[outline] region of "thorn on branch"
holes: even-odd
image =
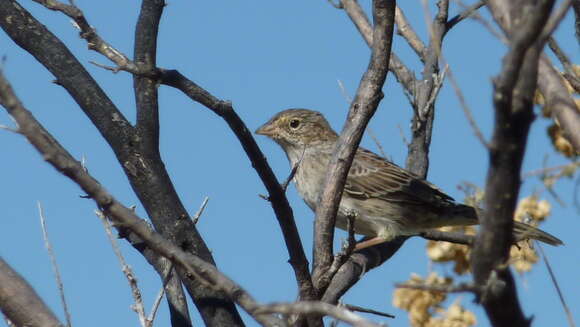
[[[194,224],[197,224],[201,215],[202,215],[206,207],[210,197],[206,196],[203,201],[200,207],[193,217],[192,219]]]

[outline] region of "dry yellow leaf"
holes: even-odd
[[[536,195],[532,195],[527,197],[520,200],[515,211],[514,218],[516,221],[523,222],[536,226],[538,225],[538,223],[546,219],[550,215],[551,211],[551,204],[546,200],[539,200]]]
[[[454,272],[461,275],[469,271],[469,262],[470,248],[465,245],[439,241],[427,241],[427,256],[434,262],[454,262]],[[445,227],[438,229],[447,232],[462,232],[471,235],[475,235],[475,229],[471,226],[461,227],[463,226],[456,226],[452,227]]]
[[[474,313],[466,309],[456,301],[444,311],[441,313],[441,317],[432,317],[423,327],[468,327],[476,325],[477,321]]]
[[[553,124],[548,127],[547,131],[549,135],[553,145],[557,151],[561,153],[565,156],[571,158],[575,157],[577,154],[574,149],[570,142],[565,138],[560,127],[556,124]]]
[[[529,241],[522,241],[517,244],[517,246],[512,246],[510,253],[510,257],[509,261],[510,263],[518,273],[522,274],[531,270],[533,266],[538,260],[538,256],[535,250],[531,246]]]
[[[424,326],[431,318],[433,314],[433,309],[446,299],[446,294],[443,292],[438,292],[405,288],[399,288],[395,290],[393,297],[393,305],[409,312],[409,317],[411,326],[416,327]],[[414,284],[438,286],[447,286],[453,281],[449,278],[446,278],[439,276],[433,271],[426,279],[422,279],[418,274],[412,274],[410,279],[406,284]]]

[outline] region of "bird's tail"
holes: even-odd
[[[527,239],[534,239],[545,243],[554,246],[562,245],[563,243],[561,240],[554,236],[537,228],[527,224],[520,222],[514,221],[514,226],[513,230],[516,241]]]
[[[540,241],[550,245],[556,246],[564,244],[561,240],[554,236],[535,227],[525,223],[514,221],[513,234],[516,241],[527,239],[532,239]],[[470,206],[460,204],[454,207],[452,215],[454,218],[450,220],[448,225],[474,225],[478,224],[478,213],[482,214],[483,209],[476,209]]]

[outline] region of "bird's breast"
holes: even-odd
[[[300,195],[307,204],[312,210],[315,210],[319,200],[319,196],[323,186],[326,170],[327,162],[323,162],[317,158],[309,157],[305,157],[300,163],[295,175],[294,180],[297,189]]]

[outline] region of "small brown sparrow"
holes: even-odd
[[[358,148],[346,181],[336,220],[336,227],[347,230],[347,216],[355,213],[354,229],[355,233],[373,237],[370,241],[366,241],[364,247],[391,240],[398,236],[412,236],[426,230],[446,226],[474,225],[478,223],[477,210],[473,207],[457,203],[449,196],[427,181],[366,149]],[[338,136],[321,113],[305,109],[288,109],[277,114],[261,127],[256,130],[256,134],[268,136],[281,146],[288,158],[292,167],[298,165],[294,179],[298,192],[312,210],[316,209],[329,162],[336,144]],[[531,238],[553,245],[559,245],[563,242],[555,237],[530,225],[514,221],[514,232],[517,239]]]

